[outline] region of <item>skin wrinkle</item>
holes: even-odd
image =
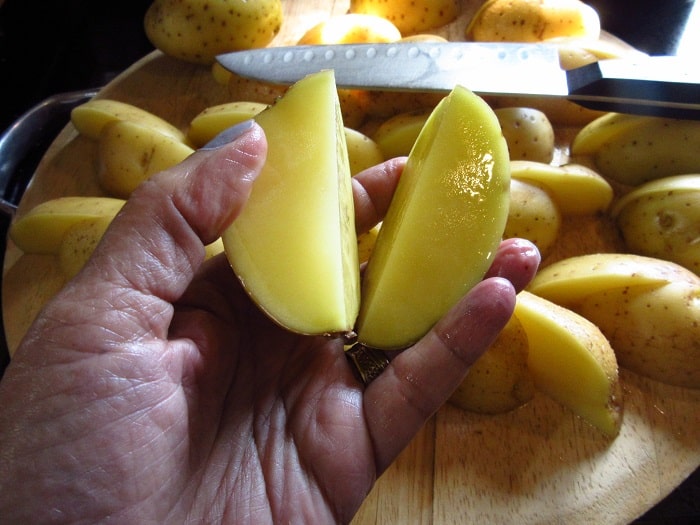
[[[447,398],[449,387],[431,379],[445,375],[451,385],[465,368],[429,337],[419,347],[402,353],[392,365],[413,371],[411,383],[389,369],[366,389],[356,380],[337,340],[299,336],[280,329],[252,303],[222,256],[200,265],[204,249],[194,232],[214,232],[225,218],[213,215],[240,204],[225,188],[236,181],[227,158],[246,152],[247,176],[260,169],[265,152],[263,131],[255,126],[234,145],[196,153],[164,174],[139,187],[108,230],[109,242],[102,243],[84,269],[45,311],[17,351],[0,384],[0,484],[14,489],[0,491],[0,515],[10,523],[35,523],[62,512],[63,521],[95,523],[99,518],[124,523],[230,523],[349,522],[377,477],[409,442],[426,420],[397,395],[400,389],[423,384],[426,398]],[[390,200],[403,165],[398,159],[356,176],[373,205],[366,214],[359,206],[357,224],[370,223]],[[198,197],[175,208],[167,199],[183,199],[184,176]],[[490,280],[468,300],[487,301],[498,290]],[[465,318],[465,335],[473,330],[486,339],[489,325]],[[498,269],[510,279],[526,281],[522,268]],[[75,410],[84,420],[51,419],[51,415]],[[144,277],[134,274],[159,261],[165,266]],[[505,321],[503,313],[486,308],[481,314]],[[484,348],[464,348],[464,356],[479,354]],[[95,376],[95,367],[107,370],[102,378]],[[73,469],[55,470],[62,460]],[[32,397],[42,397],[34,406],[25,406]],[[462,343],[479,344],[479,338],[466,338]],[[31,450],[51,450],[31,457]],[[105,398],[101,408],[95,393]],[[210,290],[198,299],[200,289]],[[72,378],[62,372],[74,369]],[[183,222],[192,221],[189,232]]]

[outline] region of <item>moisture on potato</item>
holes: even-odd
[[[461,4],[459,0],[350,0],[349,13],[369,14],[383,17],[391,21],[400,31],[404,35],[411,35],[423,32],[450,23],[458,17],[461,11]]]
[[[144,19],[144,26],[146,34],[151,43],[166,54],[185,61],[203,64],[213,64],[215,56],[222,53],[265,46],[270,43],[280,30],[283,19],[281,0],[155,0],[146,12]]]

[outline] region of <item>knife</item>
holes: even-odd
[[[598,110],[700,120],[700,69],[681,57],[667,56],[650,57],[642,54],[633,58],[602,60],[576,69],[565,71],[559,66],[559,53],[556,45],[542,44],[452,42],[424,42],[417,43],[316,45],[262,48],[218,55],[217,60],[226,69],[241,76],[277,84],[291,84],[309,74],[325,69],[334,69],[337,87],[397,91],[449,92],[455,85],[460,84],[481,95],[499,95],[565,98],[583,106]]]

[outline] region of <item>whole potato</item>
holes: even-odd
[[[144,26],[146,34],[151,43],[166,54],[190,62],[204,64],[213,64],[216,55],[227,52],[267,46],[280,31],[283,20],[281,0],[155,0],[146,12],[144,19]]]
[[[350,0],[349,13],[367,14],[380,16],[389,20],[398,28],[403,35],[412,35],[448,24],[459,16],[461,9],[461,4],[459,0]]]
[[[514,160],[528,160],[546,163],[551,162],[554,152],[554,130],[546,115],[537,109],[525,107],[510,107],[508,108],[499,108],[494,111],[499,121],[508,146],[510,158]]]
[[[485,414],[497,414],[516,409],[534,398],[535,389],[534,382],[528,367],[528,338],[517,316],[512,316],[498,337],[480,358],[473,364],[464,380],[450,398],[451,403],[465,410]]]
[[[550,195],[540,187],[512,178],[511,183],[511,197],[508,218],[503,236],[506,238],[521,237],[529,240],[537,246],[543,256],[547,255],[557,239],[561,224],[561,215],[557,206]]]
[[[700,175],[684,175],[660,179],[641,185],[623,197],[614,207],[613,212],[628,249],[633,252],[676,262],[700,275]]]
[[[538,42],[553,38],[574,37],[597,39],[600,35],[600,20],[596,11],[590,6],[578,0],[487,0],[477,12],[466,29],[466,35],[469,40],[482,41]]]

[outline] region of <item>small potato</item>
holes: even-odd
[[[430,114],[430,111],[419,111],[415,112],[402,113],[390,118],[381,124],[373,134],[373,138],[378,145],[386,159],[408,155],[419,134]]]
[[[188,140],[196,147],[200,147],[206,144],[220,132],[234,125],[254,117],[269,106],[259,102],[236,101],[208,107],[201,111],[191,122],[187,134]]]
[[[332,17],[317,24],[308,30],[298,41],[298,45],[348,44],[355,43],[388,43],[398,41],[401,37],[400,31],[392,22],[379,16],[364,14],[346,14]]]
[[[354,175],[366,169],[383,162],[384,158],[381,150],[374,140],[356,130],[346,127],[345,132],[351,175]]]
[[[112,122],[124,120],[135,122],[148,127],[156,129],[161,133],[172,137],[178,140],[184,140],[184,135],[181,130],[155,114],[128,103],[111,99],[93,99],[74,108],[71,113],[71,121],[80,134],[93,139],[98,139],[103,127]]]
[[[660,179],[641,185],[623,197],[612,210],[628,249],[632,252],[675,262],[700,275],[700,175],[685,175]]]
[[[537,246],[543,256],[547,255],[557,239],[561,224],[561,215],[551,196],[544,190],[535,185],[520,181],[516,179],[511,179],[511,197],[508,218],[503,236],[506,238],[521,237],[529,240]]]
[[[535,393],[534,382],[528,367],[528,339],[520,321],[513,315],[493,344],[486,351],[471,367],[466,377],[451,397],[449,402],[467,411],[485,414],[495,414],[504,413],[522,406],[533,398]]]
[[[283,19],[281,0],[155,0],[146,12],[144,19],[144,26],[146,34],[151,43],[166,54],[185,61],[201,64],[213,64],[216,55],[227,52],[267,46],[280,31]]]
[[[505,138],[507,142],[511,160],[528,160],[546,163],[551,162],[554,154],[554,131],[552,125],[545,114],[537,109],[525,107],[512,107],[508,108],[499,108],[494,111],[500,123]]]
[[[466,39],[478,41],[539,42],[549,39],[563,37],[574,37],[596,39],[600,36],[600,20],[596,11],[590,6],[578,0],[487,0],[477,12],[466,29]]]
[[[403,35],[411,35],[419,33],[448,24],[459,16],[461,9],[461,3],[457,0],[350,0],[349,13],[368,14],[383,17],[393,22]]]
[[[190,146],[169,136],[164,135],[156,130],[128,121],[118,121],[105,126],[98,140],[98,176],[100,183],[109,194],[116,197],[127,198],[138,185],[156,173],[177,164],[194,152]]]

